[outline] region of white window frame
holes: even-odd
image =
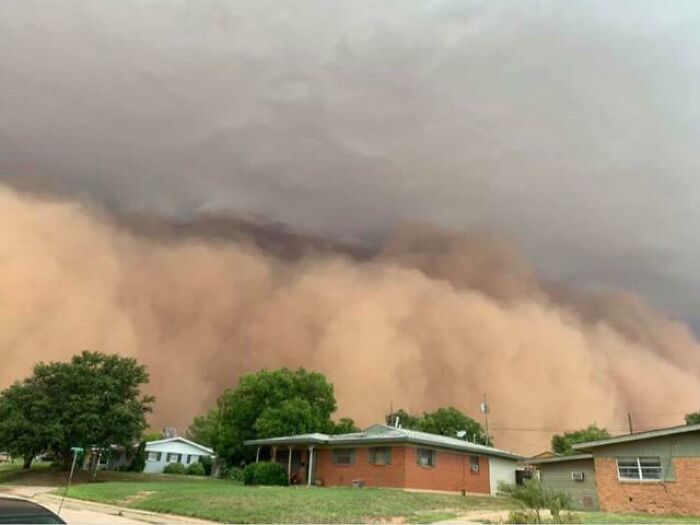
[[[167,453],[166,458],[166,462],[169,463],[177,463],[181,461],[182,457],[182,455],[177,453]],[[172,460],[172,462],[170,458],[172,456],[173,456],[177,459]]]
[[[665,471],[660,457],[656,456],[639,456],[635,457],[629,456],[627,457],[617,457],[616,461],[618,480],[622,482],[658,483],[661,483],[665,481]],[[624,477],[620,474],[620,460],[636,461],[636,465],[638,474],[638,478]],[[657,469],[660,474],[659,478],[654,478],[644,477],[644,469]],[[641,460],[645,460],[654,459],[659,461],[659,467],[642,466]],[[635,468],[633,467],[624,467],[627,468]]]
[[[436,464],[437,460],[437,450],[429,448],[424,448],[416,448],[416,457],[418,465],[424,468],[434,468]],[[421,459],[421,454],[426,452],[430,453],[429,454],[429,463],[423,463]]]
[[[153,451],[148,451],[147,457],[147,461],[154,462],[158,462],[160,461],[162,457],[161,452]]]

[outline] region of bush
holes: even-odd
[[[188,475],[203,476],[205,475],[205,470],[204,465],[198,462],[197,462],[190,464],[186,469],[186,474]]]
[[[244,480],[244,470],[238,467],[232,467],[226,471],[225,476],[226,478],[234,481],[243,482]]]
[[[128,466],[129,471],[137,472],[141,472],[145,469],[146,463],[146,453],[145,448],[146,444],[145,442],[141,442],[138,447]]]
[[[164,468],[163,472],[166,474],[173,474],[182,475],[186,474],[186,466],[181,463],[170,463]]]
[[[205,474],[206,476],[210,476],[212,472],[213,464],[212,458],[208,456],[201,456],[200,461],[204,469]]]
[[[277,463],[271,462],[252,463],[244,468],[243,473],[243,482],[247,485],[272,485],[283,486],[288,484],[288,478],[287,473],[283,466]]]
[[[517,500],[525,510],[521,512],[512,512],[508,522],[517,523],[542,523],[542,512],[545,508],[550,511],[553,523],[561,523],[565,520],[572,520],[572,515],[561,515],[561,510],[571,508],[571,499],[569,494],[562,491],[546,490],[538,480],[530,479],[522,485],[511,485],[503,484],[499,485],[499,490]]]
[[[257,469],[261,463],[253,463],[246,466],[243,470],[243,483],[246,485],[255,485],[255,473]]]

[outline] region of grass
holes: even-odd
[[[513,508],[512,500],[485,496],[463,496],[459,495],[409,492],[392,489],[356,489],[344,487],[325,488],[289,487],[247,487],[231,481],[213,480],[176,482],[114,482],[82,485],[71,488],[69,497],[119,505],[137,509],[174,514],[223,522],[250,523],[358,523],[396,520],[414,523],[427,523],[452,518],[473,510],[493,510]]]
[[[0,485],[14,485],[60,487],[66,484],[69,473],[65,470],[55,467],[51,463],[35,462],[29,470],[22,470],[22,461],[18,460],[12,463],[0,463]],[[122,472],[99,471],[95,481],[99,483],[114,481],[128,481],[138,483],[159,481],[180,482],[185,480],[184,476]],[[77,485],[93,482],[88,471],[76,470],[72,483]],[[187,481],[192,481],[193,477],[187,477]]]
[[[583,524],[653,524],[700,523],[700,516],[664,515],[638,514],[604,513],[605,512],[586,512],[577,514]]]

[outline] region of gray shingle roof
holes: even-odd
[[[575,455],[559,455],[550,457],[536,458],[530,458],[525,460],[526,464],[536,465],[543,464],[555,463],[573,461],[578,461],[585,460],[593,458],[592,454],[577,454]]]
[[[517,460],[523,460],[522,456],[506,451],[461,440],[456,438],[383,425],[374,425],[361,432],[346,434],[333,435],[316,433],[287,436],[246,441],[244,445],[253,446],[289,445],[296,444],[341,445],[362,445],[403,442],[434,447],[450,449],[478,454],[494,456]]]
[[[603,446],[647,439],[651,439],[671,435],[700,431],[700,424],[684,425],[673,427],[629,434],[588,442],[574,444],[573,448],[577,450],[584,451]]]

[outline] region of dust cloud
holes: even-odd
[[[696,408],[700,393],[700,344],[685,324],[667,318],[627,292],[596,294],[559,289],[542,282],[509,242],[487,234],[453,232],[423,226],[407,227],[395,233],[374,255],[360,259],[336,253],[311,254],[286,261],[244,241],[196,236],[159,238],[136,234],[101,211],[79,201],[41,198],[0,186],[0,388],[28,374],[34,362],[65,359],[84,348],[133,356],[148,365],[152,377],[150,389],[158,398],[152,424],[185,427],[194,415],[209,408],[224,387],[235,385],[240,374],[266,367],[304,367],[324,372],[335,385],[340,414],[354,417],[361,425],[380,421],[391,403],[417,412],[451,404],[477,417],[482,394],[487,391],[492,408],[491,423],[497,445],[527,454],[545,448],[553,431],[580,427],[594,421],[615,431],[622,431],[629,410],[639,426],[681,423],[683,413]]]

